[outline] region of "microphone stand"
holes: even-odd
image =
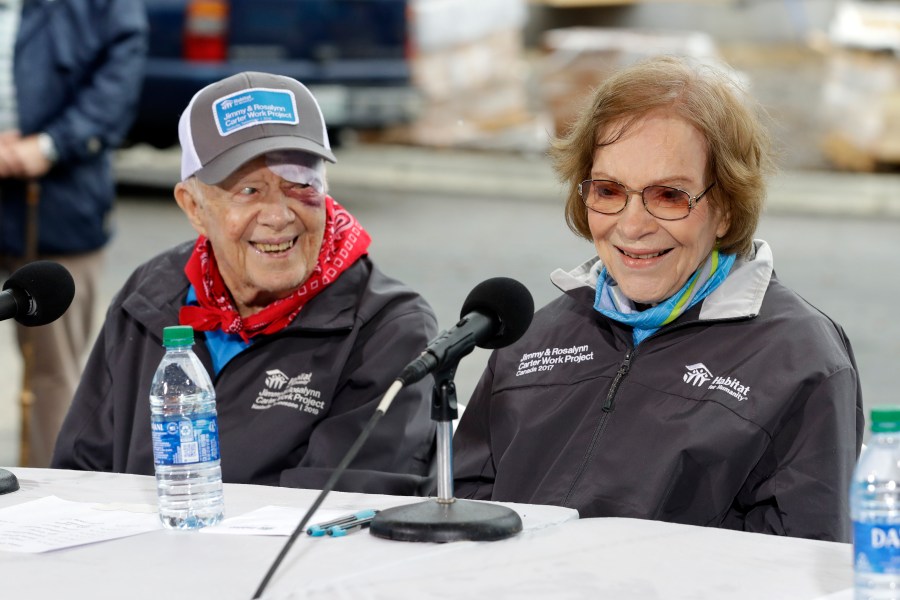
[[[386,509],[379,512],[370,524],[370,533],[377,537],[401,541],[446,542],[467,540],[474,541],[491,541],[505,539],[522,531],[522,521],[518,514],[509,508],[490,503],[453,498],[452,442],[452,421],[458,417],[456,389],[453,380],[457,365],[453,364],[435,372],[432,400],[432,419],[437,422],[437,497],[423,502]]]

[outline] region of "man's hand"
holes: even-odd
[[[39,178],[46,174],[50,169],[52,164],[44,154],[39,143],[37,133],[20,139],[14,147],[19,160],[19,170],[15,176],[26,179],[35,178]]]
[[[19,178],[23,179],[38,178],[47,173],[52,165],[41,150],[37,134],[21,137],[18,131],[7,131],[0,133],[0,178]]]
[[[18,160],[17,155],[13,147],[21,137],[18,130],[9,130],[5,131],[0,131],[0,178],[7,178],[14,177],[18,169],[16,164]]]

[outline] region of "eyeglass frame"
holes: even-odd
[[[636,193],[640,195],[644,208],[649,214],[655,218],[668,221],[673,221],[682,220],[690,216],[693,209],[716,184],[718,182],[714,181],[697,196],[692,196],[688,191],[675,187],[655,184],[646,186],[642,190],[637,190],[629,188],[619,181],[608,179],[587,179],[580,182],[577,186],[577,192],[585,207],[599,214],[610,216],[618,214],[626,209],[632,195]],[[677,191],[688,195],[688,213],[681,217],[671,218],[659,217],[651,212],[644,197],[644,191],[649,188],[660,187]],[[592,183],[596,181],[599,182],[609,182],[620,186],[625,190],[626,196],[625,204],[617,211],[609,213],[600,211],[591,207],[587,204],[587,200],[582,192],[582,188],[585,183]]]

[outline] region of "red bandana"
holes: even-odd
[[[241,317],[219,272],[211,246],[207,238],[199,236],[192,253],[185,267],[185,272],[195,291],[200,306],[186,305],[180,309],[179,322],[183,325],[191,325],[196,330],[208,331],[219,329],[227,333],[238,334],[245,341],[258,334],[270,334],[281,330],[293,320],[305,304],[330,284],[359,258],[365,254],[371,240],[369,235],[352,215],[329,196],[326,196],[326,219],[323,239],[316,265],[312,273],[300,287],[289,296],[272,302],[261,311],[245,318]]]

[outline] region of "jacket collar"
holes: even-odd
[[[738,259],[724,282],[706,298],[702,301],[699,316],[700,320],[713,320],[752,317],[758,315],[767,289],[773,273],[773,258],[770,246],[764,240],[754,240],[752,256]],[[568,272],[558,268],[550,274],[551,281],[562,291],[571,295],[581,295],[583,288],[596,289],[596,284],[603,267],[599,257],[593,257]]]

